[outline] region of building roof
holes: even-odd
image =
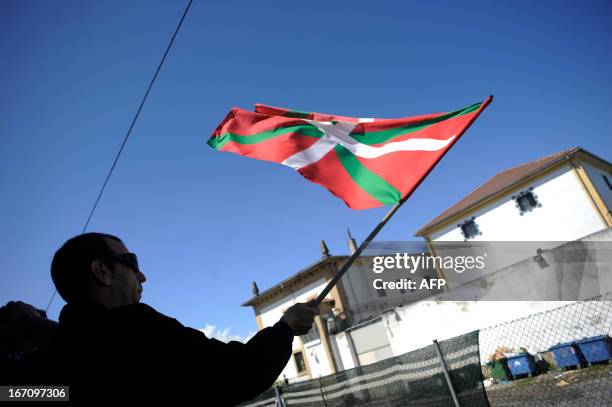
[[[578,146],[563,151],[501,171],[451,207],[417,231],[416,236],[423,236],[425,232],[443,223],[458,214],[471,208],[505,190],[510,188],[524,180],[541,172],[565,160],[581,151],[599,160],[604,161]]]
[[[304,276],[310,272],[327,263],[336,260],[344,260],[349,257],[345,255],[339,256],[333,256],[329,256],[323,257],[315,262],[304,268],[286,279],[255,296],[250,299],[242,304],[242,306],[253,306],[257,300],[262,298],[269,294],[273,293],[274,291],[281,290],[300,279],[300,277]]]

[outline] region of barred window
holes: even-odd
[[[516,201],[516,205],[520,212],[521,217],[525,213],[531,211],[536,208],[542,206],[538,201],[537,197],[532,191],[533,188],[529,188],[529,190],[522,192],[518,195],[513,197]]]
[[[305,373],[306,373],[306,367],[304,357],[301,351],[293,354],[296,367],[298,374]]]
[[[477,236],[477,235],[481,234],[477,225],[475,222],[475,218],[470,219],[466,221],[459,225],[458,225],[465,239],[466,240],[471,239]]]

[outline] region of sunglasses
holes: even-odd
[[[109,257],[108,260],[118,262],[139,272],[140,272],[138,261],[136,254],[132,253],[125,253]]]

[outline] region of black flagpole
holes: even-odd
[[[314,302],[318,306],[350,267],[362,252],[376,236],[389,220],[401,206],[407,198],[401,200],[394,204],[392,208],[389,211],[363,242],[361,243],[357,249],[343,265],[332,279],[318,296]]]

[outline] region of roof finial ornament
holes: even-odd
[[[253,281],[252,284],[252,292],[254,296],[259,296],[259,289],[255,281]]]
[[[350,228],[347,228],[348,240],[348,246],[351,253],[352,254],[356,252],[357,250],[357,244],[355,240],[352,236],[350,230]]]
[[[329,250],[324,240],[321,240],[320,245],[322,256],[325,258],[330,256]]]

